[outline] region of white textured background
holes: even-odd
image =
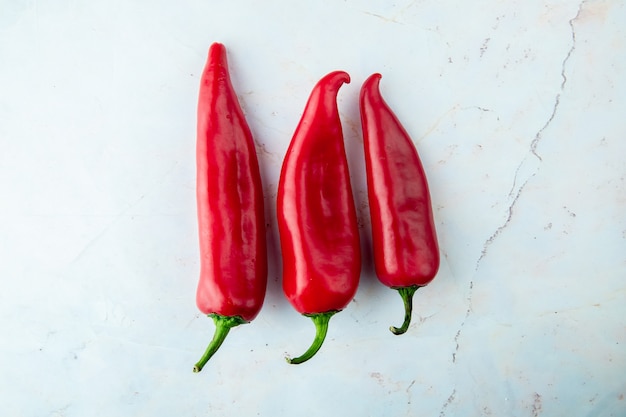
[[[0,1],[0,407],[6,416],[532,416],[626,416],[626,7],[623,1],[399,1],[386,6],[377,1],[48,1]],[[213,323],[195,309],[198,256],[195,204],[195,114],[199,78],[210,43],[222,41],[228,49],[232,78],[257,143],[266,194],[270,272],[266,304],[255,322],[235,329],[201,374],[190,371],[212,336]],[[274,202],[280,164],[311,88],[320,77],[336,68],[350,72],[353,82],[340,90],[339,101],[363,238],[364,261],[361,285],[353,304],[332,319],[326,344],[311,362],[290,367],[282,357],[302,353],[313,339],[313,323],[296,313],[282,295]],[[413,137],[429,177],[443,260],[437,279],[416,294],[413,323],[408,333],[396,338],[386,328],[402,320],[400,296],[379,284],[372,273],[357,97],[361,84],[372,72],[382,72],[382,93]]]

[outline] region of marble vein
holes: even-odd
[[[456,387],[449,396],[446,401],[443,405],[440,412],[439,417],[445,417],[447,407],[454,401],[456,394]]]
[[[556,117],[561,100],[561,96],[565,89],[567,81],[566,71],[568,62],[576,48],[576,37],[575,22],[580,16],[584,6],[588,0],[583,0],[579,5],[576,15],[568,22],[571,32],[571,44],[561,64],[561,82],[559,91],[555,97],[551,112],[542,126],[537,132],[530,144],[528,153],[523,159],[515,170],[512,187],[509,193],[509,198],[512,198],[507,210],[508,214],[505,220],[485,241],[480,255],[476,263],[475,271],[477,271],[483,258],[487,255],[488,248],[506,227],[510,223],[513,213],[513,209],[520,197],[528,182],[538,171],[538,166],[534,168],[526,180],[518,187],[518,178],[520,174],[526,166],[532,163],[542,162],[542,158],[536,150],[545,132]]]
[[[455,349],[452,355],[452,362],[456,364],[456,357],[460,347],[459,343],[459,339],[461,335],[462,330],[466,322],[472,311],[473,304],[472,299],[474,282],[470,281],[468,290],[467,303],[467,307],[465,315],[454,338],[455,345]]]
[[[561,96],[565,89],[568,79],[566,73],[568,63],[576,47],[576,36],[575,23],[580,16],[587,0],[583,0],[578,6],[577,14],[568,21],[571,32],[571,44],[561,64],[561,82],[559,90],[555,97],[552,109],[545,122],[536,133],[530,143],[528,152],[515,171],[512,186],[508,196],[511,200],[507,208],[507,215],[505,219],[484,242],[482,250],[476,263],[474,273],[477,273],[483,260],[486,256],[489,248],[510,223],[513,217],[514,209],[530,179],[537,174],[542,159],[537,150],[544,133],[550,126],[557,115],[558,110],[561,100]],[[470,280],[468,288],[467,305],[465,315],[458,328],[454,338],[455,347],[452,357],[452,363],[456,364],[457,356],[460,346],[460,340],[464,326],[472,312],[472,301],[474,281]],[[445,417],[447,408],[454,400],[457,390],[454,386],[452,391],[442,406],[439,417]],[[519,174],[530,164],[535,165],[525,180],[517,187]],[[533,409],[533,416],[542,411],[536,400]]]

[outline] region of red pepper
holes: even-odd
[[[439,267],[440,258],[427,180],[416,149],[408,134],[381,95],[379,90],[380,74],[373,74],[363,84],[360,95],[360,108],[364,140],[367,182],[371,219],[375,269],[379,280],[385,285],[399,291],[405,306],[405,317],[403,325],[399,328],[391,326],[390,330],[395,334],[402,334],[408,329],[411,317],[413,295],[418,288],[426,285],[433,280]]]
[[[349,75],[342,71],[335,71],[322,78],[314,87],[293,137],[282,166],[278,188],[277,214],[283,261],[283,291],[295,310],[312,319],[316,327],[316,336],[310,348],[302,356],[286,360],[293,364],[301,363],[311,358],[320,348],[325,338],[331,316],[346,307],[355,295],[358,284],[360,271],[360,246],[356,215],[336,98],[341,85],[350,81]]]
[[[214,337],[200,360],[194,367],[194,372],[199,372],[220,346],[232,327],[249,322],[255,318],[261,309],[265,296],[267,280],[267,264],[263,197],[261,180],[254,142],[230,80],[225,47],[215,42],[209,49],[207,62],[202,75],[199,95],[197,137],[197,199],[201,268],[196,300],[199,310],[213,318],[216,328]]]

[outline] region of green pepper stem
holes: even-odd
[[[224,316],[216,314],[209,314],[208,316],[214,320],[215,326],[215,332],[213,337],[206,350],[200,359],[195,365],[193,369],[195,373],[200,372],[213,355],[215,354],[224,341],[230,330],[233,327],[246,323],[244,319],[238,316]]]
[[[412,303],[413,297],[419,286],[413,284],[413,286],[394,288],[397,289],[402,299],[404,304],[405,310],[404,322],[400,328],[394,326],[390,326],[390,330],[393,334],[398,335],[404,334],[407,331],[410,324],[412,313]]]
[[[335,311],[331,311],[322,313],[310,314],[303,314],[306,316],[311,318],[316,328],[316,334],[313,343],[305,353],[298,357],[292,358],[287,357],[286,361],[291,364],[300,364],[312,358],[318,351],[321,347],[325,339],[327,333],[329,321],[334,314],[338,312],[336,309]]]

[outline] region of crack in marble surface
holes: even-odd
[[[454,388],[452,392],[449,396],[444,404],[443,404],[439,414],[439,417],[445,417],[447,407],[454,401],[456,394],[456,388]]]
[[[584,6],[588,0],[583,0],[579,5],[576,15],[568,21],[571,31],[571,45],[566,55],[561,64],[561,76],[562,80],[559,91],[555,97],[551,113],[542,127],[538,130],[530,144],[529,148],[529,152],[523,159],[515,170],[512,187],[508,194],[509,198],[514,195],[507,209],[508,213],[507,217],[502,225],[498,226],[494,232],[487,239],[484,243],[482,251],[476,263],[475,271],[477,271],[481,262],[488,252],[488,248],[506,227],[510,222],[512,218],[513,209],[530,179],[535,176],[539,168],[535,168],[533,173],[517,188],[517,192],[515,192],[519,174],[523,167],[529,163],[529,156],[534,157],[535,161],[542,162],[543,160],[537,151],[537,147],[542,138],[545,131],[552,123],[557,114],[562,94],[565,88],[567,81],[566,68],[568,62],[576,48],[576,32],[574,23],[580,16]]]
[[[507,208],[507,216],[503,223],[497,227],[493,233],[485,240],[481,253],[476,263],[474,273],[477,273],[481,263],[486,256],[490,245],[491,245],[510,223],[513,217],[514,208],[519,200],[530,179],[534,177],[539,170],[539,166],[535,167],[533,171],[520,186],[516,189],[519,174],[531,158],[538,164],[544,161],[536,150],[545,132],[555,119],[561,100],[561,96],[567,83],[567,79],[566,70],[568,62],[576,48],[576,37],[575,22],[580,16],[585,4],[589,0],[584,0],[579,3],[576,15],[568,21],[571,32],[571,44],[569,49],[561,64],[561,77],[562,79],[559,90],[555,97],[551,112],[543,126],[538,130],[530,144],[528,153],[523,159],[515,170],[512,187],[508,194],[508,198],[513,198]],[[468,289],[467,304],[468,306],[465,315],[458,328],[454,338],[455,348],[452,354],[452,363],[456,364],[457,356],[460,346],[460,339],[462,335],[462,331],[472,311],[472,301],[474,281],[471,279]],[[447,408],[453,402],[457,391],[455,386],[442,406],[439,417],[445,417]],[[541,411],[541,406],[534,403],[533,408],[534,415]]]
[[[412,392],[411,388],[415,385],[416,381],[414,378],[409,385],[407,387],[405,391],[407,396],[407,403],[409,406],[412,402]],[[410,408],[408,409],[409,413],[406,414],[409,415],[410,415]]]
[[[476,263],[475,272],[477,272],[480,266],[481,262],[487,254],[488,247],[490,246],[509,224],[512,219],[513,215],[514,208],[522,193],[530,179],[536,175],[536,173],[534,173],[519,187],[515,196],[509,205],[507,209],[507,216],[503,224],[497,227],[495,231],[488,238],[483,245],[483,248],[479,257]]]
[[[461,337],[461,332],[467,320],[471,313],[473,305],[472,299],[473,293],[473,285],[474,285],[473,281],[470,281],[468,289],[467,304],[468,306],[464,317],[455,336],[454,340],[455,344],[455,349],[452,355],[452,362],[456,364],[456,357],[460,347],[459,340],[460,335]]]
[[[559,91],[555,98],[555,102],[551,113],[548,119],[543,126],[537,133],[531,143],[530,148],[531,153],[540,161],[542,161],[541,156],[537,153],[536,149],[540,140],[541,140],[543,133],[549,126],[555,118],[560,103],[560,99],[567,82],[566,67],[569,60],[576,47],[576,33],[574,23],[580,16],[583,7],[587,0],[583,0],[579,5],[577,13],[568,23],[571,30],[571,46],[561,65],[561,74],[562,80]]]

